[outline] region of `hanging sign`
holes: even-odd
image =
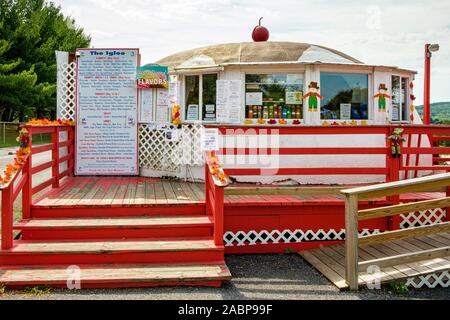
[[[152,121],[153,119],[153,90],[149,89],[151,90],[141,90],[141,104],[139,120],[140,123],[148,123]]]
[[[246,105],[251,106],[255,105],[258,106],[262,106],[263,104],[263,93],[261,92],[250,92],[246,93]]]
[[[242,81],[238,80],[218,80],[217,83],[216,110],[217,122],[222,123],[227,123],[238,124],[241,122],[242,114]]]
[[[199,105],[193,104],[192,105],[188,105],[187,110],[187,115],[186,120],[189,121],[198,121],[199,119]]]
[[[303,103],[303,92],[301,91],[287,91],[286,94],[286,104],[293,105],[302,105]]]
[[[139,53],[139,49],[78,49],[77,72],[77,127],[76,150],[76,175],[138,175],[138,149],[137,124],[138,120],[137,91],[135,84]]]
[[[169,88],[169,82],[168,67],[160,66],[145,66],[137,68],[137,88],[142,89],[156,88],[167,89]]]
[[[202,131],[202,150],[205,151],[219,151],[219,129],[213,128],[204,128]]]

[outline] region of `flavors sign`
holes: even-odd
[[[137,88],[142,89],[151,89],[155,88],[164,89],[169,89],[168,71],[168,67],[160,66],[144,66],[137,69]]]

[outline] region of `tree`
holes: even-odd
[[[69,17],[65,17],[61,12],[61,7],[55,5],[51,2],[43,0],[0,0],[0,117],[2,121],[24,121],[28,118],[34,117],[41,118],[56,118],[56,75],[57,69],[55,51],[73,51],[77,48],[88,47],[91,39],[85,34],[83,29],[75,26],[75,21]]]

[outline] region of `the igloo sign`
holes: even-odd
[[[138,97],[136,85],[136,75],[139,62],[139,49],[79,49],[77,53],[77,108],[76,175],[138,175]]]

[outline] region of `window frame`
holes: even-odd
[[[374,99],[370,98],[374,96],[373,82],[374,84],[374,75],[373,71],[365,70],[339,70],[331,68],[321,68],[319,75],[319,80],[318,82],[320,87],[322,88],[322,84],[321,77],[322,73],[350,74],[351,75],[366,75],[368,80],[368,119],[361,119],[355,121],[373,121],[375,112],[374,107]],[[323,103],[321,100],[319,104],[320,105],[319,112],[320,121],[325,121],[346,122],[353,120],[333,119],[322,119],[322,113]],[[322,94],[322,91],[319,92]]]
[[[204,123],[211,124],[217,123],[217,117],[215,121],[203,121],[203,114],[205,106],[203,104],[203,75],[216,75],[218,80],[220,80],[220,72],[209,72],[207,73],[191,73],[183,74],[182,96],[183,106],[183,114],[182,118],[184,123],[191,124],[200,124]],[[186,77],[190,76],[195,76],[199,77],[199,116],[197,120],[187,120],[186,114],[188,106],[186,99]],[[216,113],[217,111],[217,101],[216,104]],[[216,88],[216,95],[217,93],[217,86]]]
[[[410,118],[411,114],[410,107],[411,103],[410,96],[410,88],[409,88],[411,81],[410,77],[399,74],[395,73],[391,74],[391,80],[390,92],[393,97],[393,84],[392,77],[396,77],[400,78],[400,111],[399,109],[400,120],[394,120],[392,119],[393,113],[393,109],[394,103],[392,98],[391,102],[391,110],[389,118],[389,122],[391,123],[400,124],[407,124],[411,123],[411,119]],[[407,82],[406,84],[406,88],[407,92],[405,93],[406,105],[405,103],[406,113],[406,119],[403,119],[403,103],[401,91],[402,89],[402,81],[404,78]]]
[[[247,75],[281,75],[279,74],[286,75],[301,75],[303,84],[302,89],[303,94],[305,94],[307,89],[306,78],[306,69],[300,70],[269,70],[260,71],[258,70],[247,70],[243,72],[243,113],[243,120],[256,120],[247,118],[247,103],[246,99],[247,89]],[[299,119],[284,119],[287,120],[301,120],[302,122],[306,121],[306,116],[307,108],[305,107],[305,103],[303,100],[302,107],[302,117]],[[270,119],[264,119],[267,120],[272,120]]]

